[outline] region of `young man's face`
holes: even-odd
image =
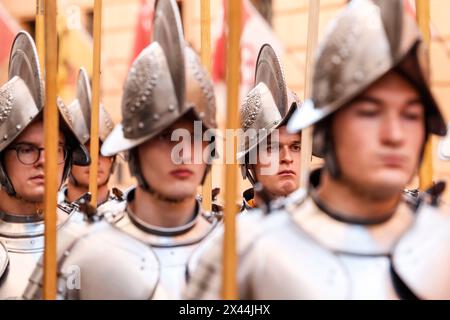
[[[366,90],[348,105],[336,114],[332,123],[332,132],[335,150],[339,166],[342,172],[342,179],[361,190],[366,190],[375,196],[388,196],[402,191],[411,180],[419,165],[419,160],[425,137],[425,119],[424,108],[417,90],[396,72],[390,72]]]
[[[98,168],[97,181],[98,187],[103,186],[108,183],[111,172],[111,170],[113,163],[114,157],[104,157],[99,152],[98,161]],[[73,165],[71,169],[71,174],[75,179],[77,183],[83,187],[88,188],[89,186],[89,166],[79,166]],[[85,145],[88,150],[90,149],[90,141]]]
[[[268,147],[268,158],[272,160],[270,164],[264,158],[264,161],[259,161],[254,167],[257,181],[261,183],[266,191],[275,196],[287,196],[299,187],[299,174],[301,158],[300,146],[301,142],[301,138],[299,134],[291,134],[287,132],[285,125],[279,128],[278,132],[279,142],[278,140],[279,150],[273,150]],[[274,165],[273,161],[277,161],[276,166],[271,174],[265,174],[265,171],[269,172],[273,170],[264,170]]]
[[[4,152],[4,166],[11,182],[18,196],[27,201],[34,202],[42,202],[44,198],[44,173],[45,151],[41,150],[39,158],[32,156],[37,154],[34,147],[43,148],[44,144],[44,130],[42,121],[38,121],[29,125],[11,144]],[[62,181],[64,165],[64,153],[65,139],[60,131],[58,145],[58,170],[56,173],[58,182],[61,183]],[[30,164],[34,159],[37,159],[36,163]],[[10,148],[17,148],[15,150]]]
[[[192,120],[185,119],[181,119],[161,134],[138,147],[138,152],[140,169],[146,181],[155,191],[164,196],[173,199],[182,199],[196,196],[197,188],[200,185],[206,171],[207,164],[203,161],[199,164],[194,163],[194,126]],[[189,131],[191,139],[184,140],[183,149],[179,152],[173,152],[175,146],[180,146],[181,141],[171,141],[172,132],[177,129],[183,129]],[[208,142],[201,142],[201,152],[207,147]]]

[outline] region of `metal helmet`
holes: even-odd
[[[181,118],[189,114],[200,121],[208,128],[216,128],[215,113],[215,98],[212,84],[206,72],[201,65],[197,54],[185,44],[179,11],[175,1],[171,0],[157,2],[155,11],[153,29],[153,42],[143,50],[133,63],[125,82],[122,103],[122,123],[116,126],[111,134],[102,145],[101,151],[104,156],[114,155],[119,152],[128,150],[130,172],[137,178],[140,186],[160,197],[143,178],[138,161],[135,147],[153,138],[168,128]]]
[[[153,42],[143,50],[133,63],[125,82],[122,103],[122,123],[116,126],[110,136],[104,141],[101,151],[104,156],[112,155],[131,149],[151,139],[169,127],[179,119],[190,112],[208,128],[216,128],[215,113],[215,98],[212,84],[196,53],[185,44],[178,8],[174,0],[168,1],[158,1],[156,5],[153,30]]]
[[[91,88],[88,75],[84,68],[80,68],[77,83],[77,95],[75,100],[68,105],[68,108],[73,121],[73,128],[80,141],[85,144],[90,140],[91,108]],[[99,113],[100,122],[99,125],[99,138],[101,142],[104,142],[107,137],[112,131],[114,127],[114,124],[111,117],[102,104],[100,104]]]
[[[117,125],[102,146],[101,151],[104,156],[110,156],[133,148],[155,137],[181,117],[185,111],[183,105],[185,88],[184,88],[184,43],[181,26],[175,14],[180,14],[173,10],[167,10],[167,4],[173,5],[171,1],[159,1],[156,6],[154,29],[169,28],[166,33],[156,30],[154,32],[154,41],[140,53],[133,63],[124,85],[124,92],[122,100],[122,123]],[[155,35],[164,34],[160,39]],[[162,12],[163,8],[168,12]],[[179,82],[183,83],[180,87]]]
[[[356,0],[350,2],[331,24],[319,47],[315,62],[312,97],[303,103],[302,108],[298,109],[288,123],[288,131],[295,132],[318,123],[344,106],[388,72],[392,70],[396,70],[410,80],[417,87],[421,94],[426,108],[426,123],[427,133],[433,133],[439,135],[446,135],[446,126],[438,106],[431,92],[425,75],[428,67],[425,62],[425,45],[415,22],[404,10],[403,1],[399,0]],[[315,129],[313,153],[318,156],[325,156],[324,141]]]
[[[450,123],[448,126],[448,132],[446,136],[440,140],[438,148],[438,153],[441,160],[450,161]]]
[[[208,73],[202,64],[198,55],[191,47],[187,46],[185,48],[185,78],[186,88],[184,106],[185,109],[191,110],[195,118],[201,122],[208,129],[213,129],[217,128],[216,115],[216,102],[213,84]]]
[[[36,48],[33,40],[27,32],[21,31],[17,35],[13,43],[10,56],[9,67],[9,81],[0,88],[0,133],[1,137],[0,146],[0,152],[4,151],[32,122],[41,116],[44,104],[43,90],[43,86]],[[64,177],[66,177],[72,161],[81,165],[89,164],[89,157],[87,152],[77,139],[58,104],[62,120],[61,127],[68,141],[71,152],[64,169]],[[10,195],[15,195],[15,191],[7,174],[2,162],[0,160],[0,183]]]
[[[275,130],[285,125],[291,116],[298,107],[299,101],[295,94],[287,89],[283,71],[280,61],[274,50],[268,43],[261,47],[257,60],[255,75],[255,87],[248,93],[241,106],[240,111],[241,126],[244,133],[239,142],[239,149],[237,155],[237,160],[242,164],[241,171],[244,179],[248,177],[253,184],[256,178],[251,176],[246,158],[263,141]]]

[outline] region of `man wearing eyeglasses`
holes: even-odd
[[[11,52],[9,68],[9,80],[0,89],[0,197],[0,299],[22,297],[30,276],[38,259],[44,251],[44,237],[43,205],[44,197],[44,163],[45,163],[43,115],[43,89],[35,45],[30,35],[25,32],[20,32],[15,39]],[[58,169],[54,174],[60,186],[67,176],[72,164],[89,165],[89,156],[85,148],[77,139],[70,125],[66,108],[61,101],[57,101],[60,114],[60,129],[58,139],[57,159]],[[57,214],[59,228],[73,214],[77,212],[75,207],[59,206]]]

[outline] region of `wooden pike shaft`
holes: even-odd
[[[424,190],[432,185],[433,179],[433,141],[431,136],[425,147],[423,160],[419,172],[419,186],[421,190]],[[425,42],[429,49],[431,37],[430,30],[430,7],[429,0],[416,0],[416,11],[417,21]],[[427,58],[428,59],[427,63],[429,64],[429,54]],[[430,75],[425,75],[428,77]]]
[[[225,228],[223,254],[223,264],[222,291],[223,299],[229,300],[233,299],[237,299],[237,285],[236,272],[237,266],[236,243],[236,224],[235,220],[237,197],[236,199],[237,186],[237,174],[238,166],[236,160],[233,158],[232,164],[226,164],[225,173],[225,207],[224,218]],[[239,100],[240,66],[240,42],[242,5],[240,0],[228,0],[228,12],[227,17],[229,34],[228,35],[227,64],[227,109],[226,128],[236,130],[239,126],[238,104]],[[233,151],[232,155],[235,157],[237,149],[236,136],[233,134],[232,143]],[[231,145],[230,141],[226,141],[226,146]]]
[[[56,231],[57,209],[57,191],[59,184],[57,180],[58,165],[57,162],[57,149],[59,130],[59,123],[58,112],[56,104],[57,94],[57,44],[56,21],[57,7],[56,0],[46,0],[45,3],[45,68],[45,96],[44,119],[44,145],[46,154],[46,158],[44,166],[45,174],[45,196],[44,203],[45,225],[45,241],[44,264],[44,286],[43,297],[47,300],[52,300],[56,299],[57,266],[56,261]]]
[[[307,46],[306,57],[305,78],[304,99],[308,99],[311,97],[313,76],[314,60],[314,53],[317,45],[318,37],[319,18],[320,8],[320,0],[310,0],[308,10],[308,29]],[[312,127],[302,130],[301,143],[301,178],[300,184],[302,188],[307,188],[312,154]]]
[[[210,0],[201,0],[201,61],[203,65],[210,74],[211,71],[211,17],[210,4]],[[206,178],[202,188],[202,201],[204,210],[210,211],[212,208],[212,164],[211,169]]]
[[[45,70],[44,61],[45,63],[45,34],[44,11],[44,0],[36,0],[36,11],[35,32],[36,46],[37,48],[40,65],[42,72]]]
[[[101,28],[102,6],[102,0],[94,0],[94,26],[93,33],[94,39],[93,62],[93,82],[92,98],[90,138],[90,153],[91,159],[89,181],[89,192],[92,194],[91,203],[95,208],[97,205],[97,180],[98,168],[99,146],[99,114],[100,92],[100,76],[101,54]]]

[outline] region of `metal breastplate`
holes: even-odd
[[[394,215],[388,221],[375,225],[358,225],[337,221],[319,208],[309,196],[302,204],[292,207],[287,211],[274,212],[261,222],[262,226],[257,236],[248,242],[247,253],[240,261],[240,269],[238,277],[245,280],[240,285],[241,298],[252,299],[394,299],[402,297],[399,289],[402,285],[392,271],[391,255],[399,240],[411,226],[414,219],[413,214],[405,204],[401,203]]]
[[[393,256],[393,265],[399,276],[416,295],[418,297],[424,299],[441,299],[450,300],[450,215],[448,206],[444,210],[427,204],[423,202],[417,211],[417,218],[412,227],[399,242],[395,249]]]
[[[28,280],[37,262],[43,253],[44,245],[44,222],[42,217],[32,216],[33,217],[18,216],[1,213],[0,226],[0,264],[0,299],[14,299],[21,298],[24,291],[28,283]],[[75,207],[70,215],[67,213],[68,207],[60,207],[58,211],[58,229],[71,217],[76,215]],[[7,265],[2,263],[2,259],[5,261],[6,256]]]
[[[160,274],[157,257],[151,248],[119,230],[104,220],[94,222],[82,221],[71,221],[62,228],[58,235],[58,299],[81,300],[101,299],[114,300],[140,300],[154,298]],[[42,299],[43,272],[42,260],[40,261],[33,272],[24,295],[25,299]]]
[[[150,225],[141,220],[127,207],[127,210],[115,217],[113,224],[119,229],[151,247],[157,255],[160,266],[160,278],[159,285],[167,294],[169,299],[180,299],[182,291],[185,286],[187,278],[191,272],[189,261],[192,255],[211,233],[215,229],[219,222],[215,214],[203,212],[199,209],[194,218],[188,223],[180,227],[174,228],[163,228]]]

